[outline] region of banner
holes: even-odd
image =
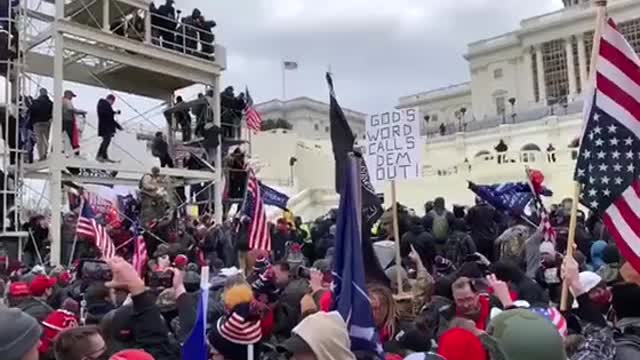
[[[367,119],[366,128],[367,139],[366,154],[366,161],[374,182],[381,182],[389,180],[402,180],[413,179],[421,177],[421,162],[422,146],[420,134],[420,125],[418,113],[415,108],[396,111],[386,112],[372,115]]]
[[[284,210],[287,210],[287,205],[290,198],[285,194],[281,193],[274,189],[260,182],[260,185],[262,194],[262,198],[265,205],[269,205],[278,207]]]

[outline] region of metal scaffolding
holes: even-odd
[[[224,47],[210,42],[212,34],[181,24],[173,38],[183,43],[168,44],[152,24],[153,8],[150,0],[20,0],[8,18],[0,20],[19,25],[17,50],[2,63],[7,65],[4,75],[6,79],[4,108],[3,177],[4,182],[1,186],[3,216],[6,220],[14,198],[16,212],[12,212],[14,222],[2,221],[0,236],[26,235],[18,232],[23,191],[23,179],[45,179],[48,183],[48,198],[50,202],[51,265],[61,264],[61,238],[62,186],[65,181],[117,184],[125,183],[137,185],[138,181],[149,169],[141,166],[134,168],[65,156],[63,141],[63,109],[62,100],[66,81],[104,88],[110,90],[154,98],[172,104],[175,91],[200,83],[214,92],[206,99],[213,112],[213,125],[221,126],[220,77],[226,66],[226,52]],[[35,75],[53,79],[53,117],[51,127],[51,154],[46,160],[28,164],[23,163],[25,152],[18,141],[7,141],[7,129],[15,132],[18,139],[20,113],[26,110],[25,96],[29,90],[27,84]],[[215,170],[162,169],[161,174],[171,178],[174,183],[185,185],[202,182],[215,182],[216,220],[222,221],[222,174],[221,147],[215,152]],[[89,178],[68,173],[69,167],[97,171],[118,172],[118,178]],[[170,124],[166,128],[170,138],[174,136]],[[10,125],[13,114],[15,131]],[[145,116],[136,110],[139,116]]]

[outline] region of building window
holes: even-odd
[[[325,126],[325,132],[328,133],[330,129],[329,126]]]
[[[580,64],[578,52],[578,46],[577,42],[572,40],[572,48],[574,64],[574,71],[575,73],[571,75],[574,76],[576,80],[576,90],[579,95],[582,91],[581,85],[580,68]]]
[[[544,43],[542,48],[545,79],[546,93],[550,103],[557,103],[566,98],[568,94],[568,76],[565,46],[564,40],[556,40]]]
[[[430,120],[430,122],[435,123],[438,121],[438,114],[432,114]]]
[[[536,52],[531,48],[530,52],[532,67],[534,95],[536,102],[540,102],[540,90],[538,82],[538,72],[537,61],[538,61]]]
[[[314,124],[314,127],[315,131],[319,131],[320,129],[320,128],[319,124]]]
[[[637,54],[640,54],[640,19],[637,19],[619,24],[618,27],[619,31],[621,32]]]
[[[495,79],[499,79],[503,77],[503,69],[501,68],[497,68],[499,69],[495,69],[493,74],[494,78]]]
[[[532,163],[536,161],[536,157],[534,152],[523,152],[521,155],[521,161],[524,163]]]
[[[505,96],[496,96],[495,98],[496,112],[497,115],[502,115],[506,113],[506,100]]]

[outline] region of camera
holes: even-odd
[[[171,271],[166,271],[162,272],[152,272],[149,278],[148,285],[152,288],[171,288],[173,285],[173,279],[174,273]]]
[[[101,260],[91,259],[82,259],[79,267],[78,278],[83,280],[105,282],[112,280],[112,272],[110,266],[105,262]]]

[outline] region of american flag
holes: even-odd
[[[262,119],[260,115],[255,108],[253,100],[247,87],[245,91],[246,99],[246,105],[244,110],[244,114],[246,121],[247,127],[251,130],[257,132],[261,130]]]
[[[134,268],[141,276],[143,276],[145,267],[147,263],[148,259],[148,255],[145,241],[141,230],[137,230],[137,236],[134,243],[134,250],[132,260],[132,264]]]
[[[546,308],[534,308],[529,309],[533,312],[539,315],[553,323],[553,324],[558,330],[563,339],[567,337],[568,333],[567,321],[564,317],[560,312],[560,311],[552,307]]]
[[[550,221],[549,215],[546,209],[541,209],[541,223],[543,238],[544,241],[549,241],[555,244],[556,240],[557,233],[555,229],[552,225]]]
[[[619,31],[613,21],[609,20],[604,26],[599,51],[596,62],[595,87],[585,106],[585,114],[587,121],[582,138],[579,156],[576,167],[575,178],[581,185],[581,203],[601,215],[607,228],[616,241],[621,252],[636,270],[640,270],[640,182],[637,178],[640,174],[640,60],[632,48]]]
[[[76,229],[77,236],[88,239],[93,241],[96,246],[101,252],[103,260],[113,258],[116,254],[116,249],[104,226],[96,222],[96,217],[90,205],[85,201],[83,201],[81,210]]]
[[[248,172],[249,176],[248,181],[248,185],[247,198],[245,202],[245,213],[251,217],[251,226],[249,234],[249,248],[271,251],[271,239],[261,192],[261,188],[253,170],[249,168]]]

